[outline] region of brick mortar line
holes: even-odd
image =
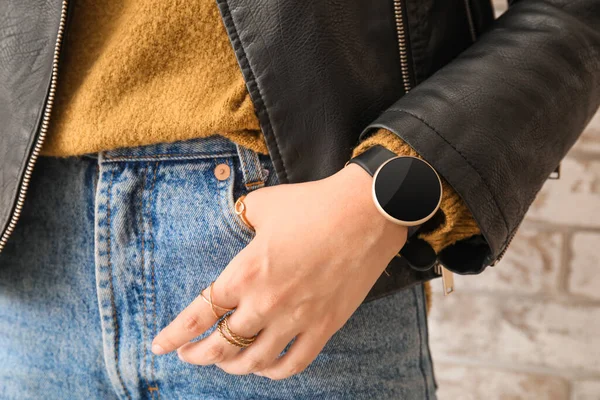
[[[600,372],[593,372],[568,368],[562,369],[537,365],[527,364],[519,364],[502,361],[488,361],[479,359],[445,356],[434,356],[434,364],[439,363],[449,364],[456,367],[474,367],[490,369],[502,372],[517,372],[537,375],[541,375],[557,377],[565,379],[570,382],[579,381],[600,381]]]
[[[545,220],[541,219],[537,219],[533,217],[526,217],[520,229],[525,227],[530,228],[534,228],[546,232],[556,232],[558,233],[563,232],[568,233],[579,232],[596,233],[600,233],[600,225],[596,226],[588,226],[572,224],[563,224],[555,222]]]
[[[557,275],[557,282],[554,282],[559,293],[569,297],[573,296],[569,289],[569,284],[572,272],[571,266],[571,262],[573,258],[573,252],[571,248],[572,239],[573,239],[574,232],[565,232],[560,236],[562,236],[560,264]]]
[[[490,297],[502,300],[506,300],[506,298],[525,300],[540,302],[552,301],[559,305],[581,307],[600,307],[600,300],[592,299],[588,297],[577,295],[571,293],[563,295],[559,293],[525,293],[517,291],[503,290],[484,290],[460,289],[460,283],[454,287],[458,296],[464,295]],[[443,302],[443,293],[433,292],[435,302]]]

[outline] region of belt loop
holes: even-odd
[[[243,176],[244,183],[247,190],[250,191],[264,187],[268,171],[264,170],[260,162],[259,155],[254,151],[237,144],[236,145]]]

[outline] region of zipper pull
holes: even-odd
[[[439,263],[434,266],[434,270],[437,274],[442,276],[442,282],[444,294],[446,296],[454,292],[454,277],[452,272],[444,267]]]

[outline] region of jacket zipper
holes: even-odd
[[[508,248],[517,232],[523,220],[522,220],[512,234],[508,240],[506,245],[495,260],[489,265],[492,266],[492,267],[496,265],[503,257],[508,249]],[[559,163],[555,169],[548,178],[549,179],[560,179],[560,170],[561,164],[559,161]]]
[[[409,63],[407,45],[407,37],[404,19],[404,15],[403,0],[394,0],[393,3],[396,29],[398,44],[398,48],[400,59],[400,65],[404,91],[406,95],[412,88],[409,69]],[[435,273],[441,276],[444,295],[447,295],[455,291],[454,286],[453,273],[438,262],[434,267]]]
[[[18,196],[16,205],[10,217],[9,223],[6,229],[0,237],[0,252],[3,250],[8,239],[14,230],[21,214],[34,166],[39,156],[40,152],[48,131],[50,117],[54,102],[57,82],[59,57],[66,23],[67,16],[68,0],[62,0],[61,13],[57,38],[54,49],[50,87],[43,114],[43,118],[39,134],[36,140],[33,150],[28,159],[25,172],[19,188]]]
[[[504,248],[499,254],[497,258],[489,265],[493,267],[503,258],[503,257],[508,249],[520,226],[520,224],[515,229],[509,238]]]
[[[409,64],[407,48],[406,30],[405,28],[403,8],[403,0],[394,0],[393,2],[396,30],[398,42],[398,47],[400,58],[401,73],[405,94],[411,90],[411,85],[409,69]]]

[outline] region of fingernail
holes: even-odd
[[[178,358],[180,359],[180,360],[185,362],[185,360],[182,355],[180,351],[177,351]]]
[[[154,354],[159,355],[165,354],[165,351],[163,347],[157,344],[152,344],[152,348],[151,349]]]
[[[258,372],[254,372],[253,374],[260,376],[264,376],[262,373]]]

